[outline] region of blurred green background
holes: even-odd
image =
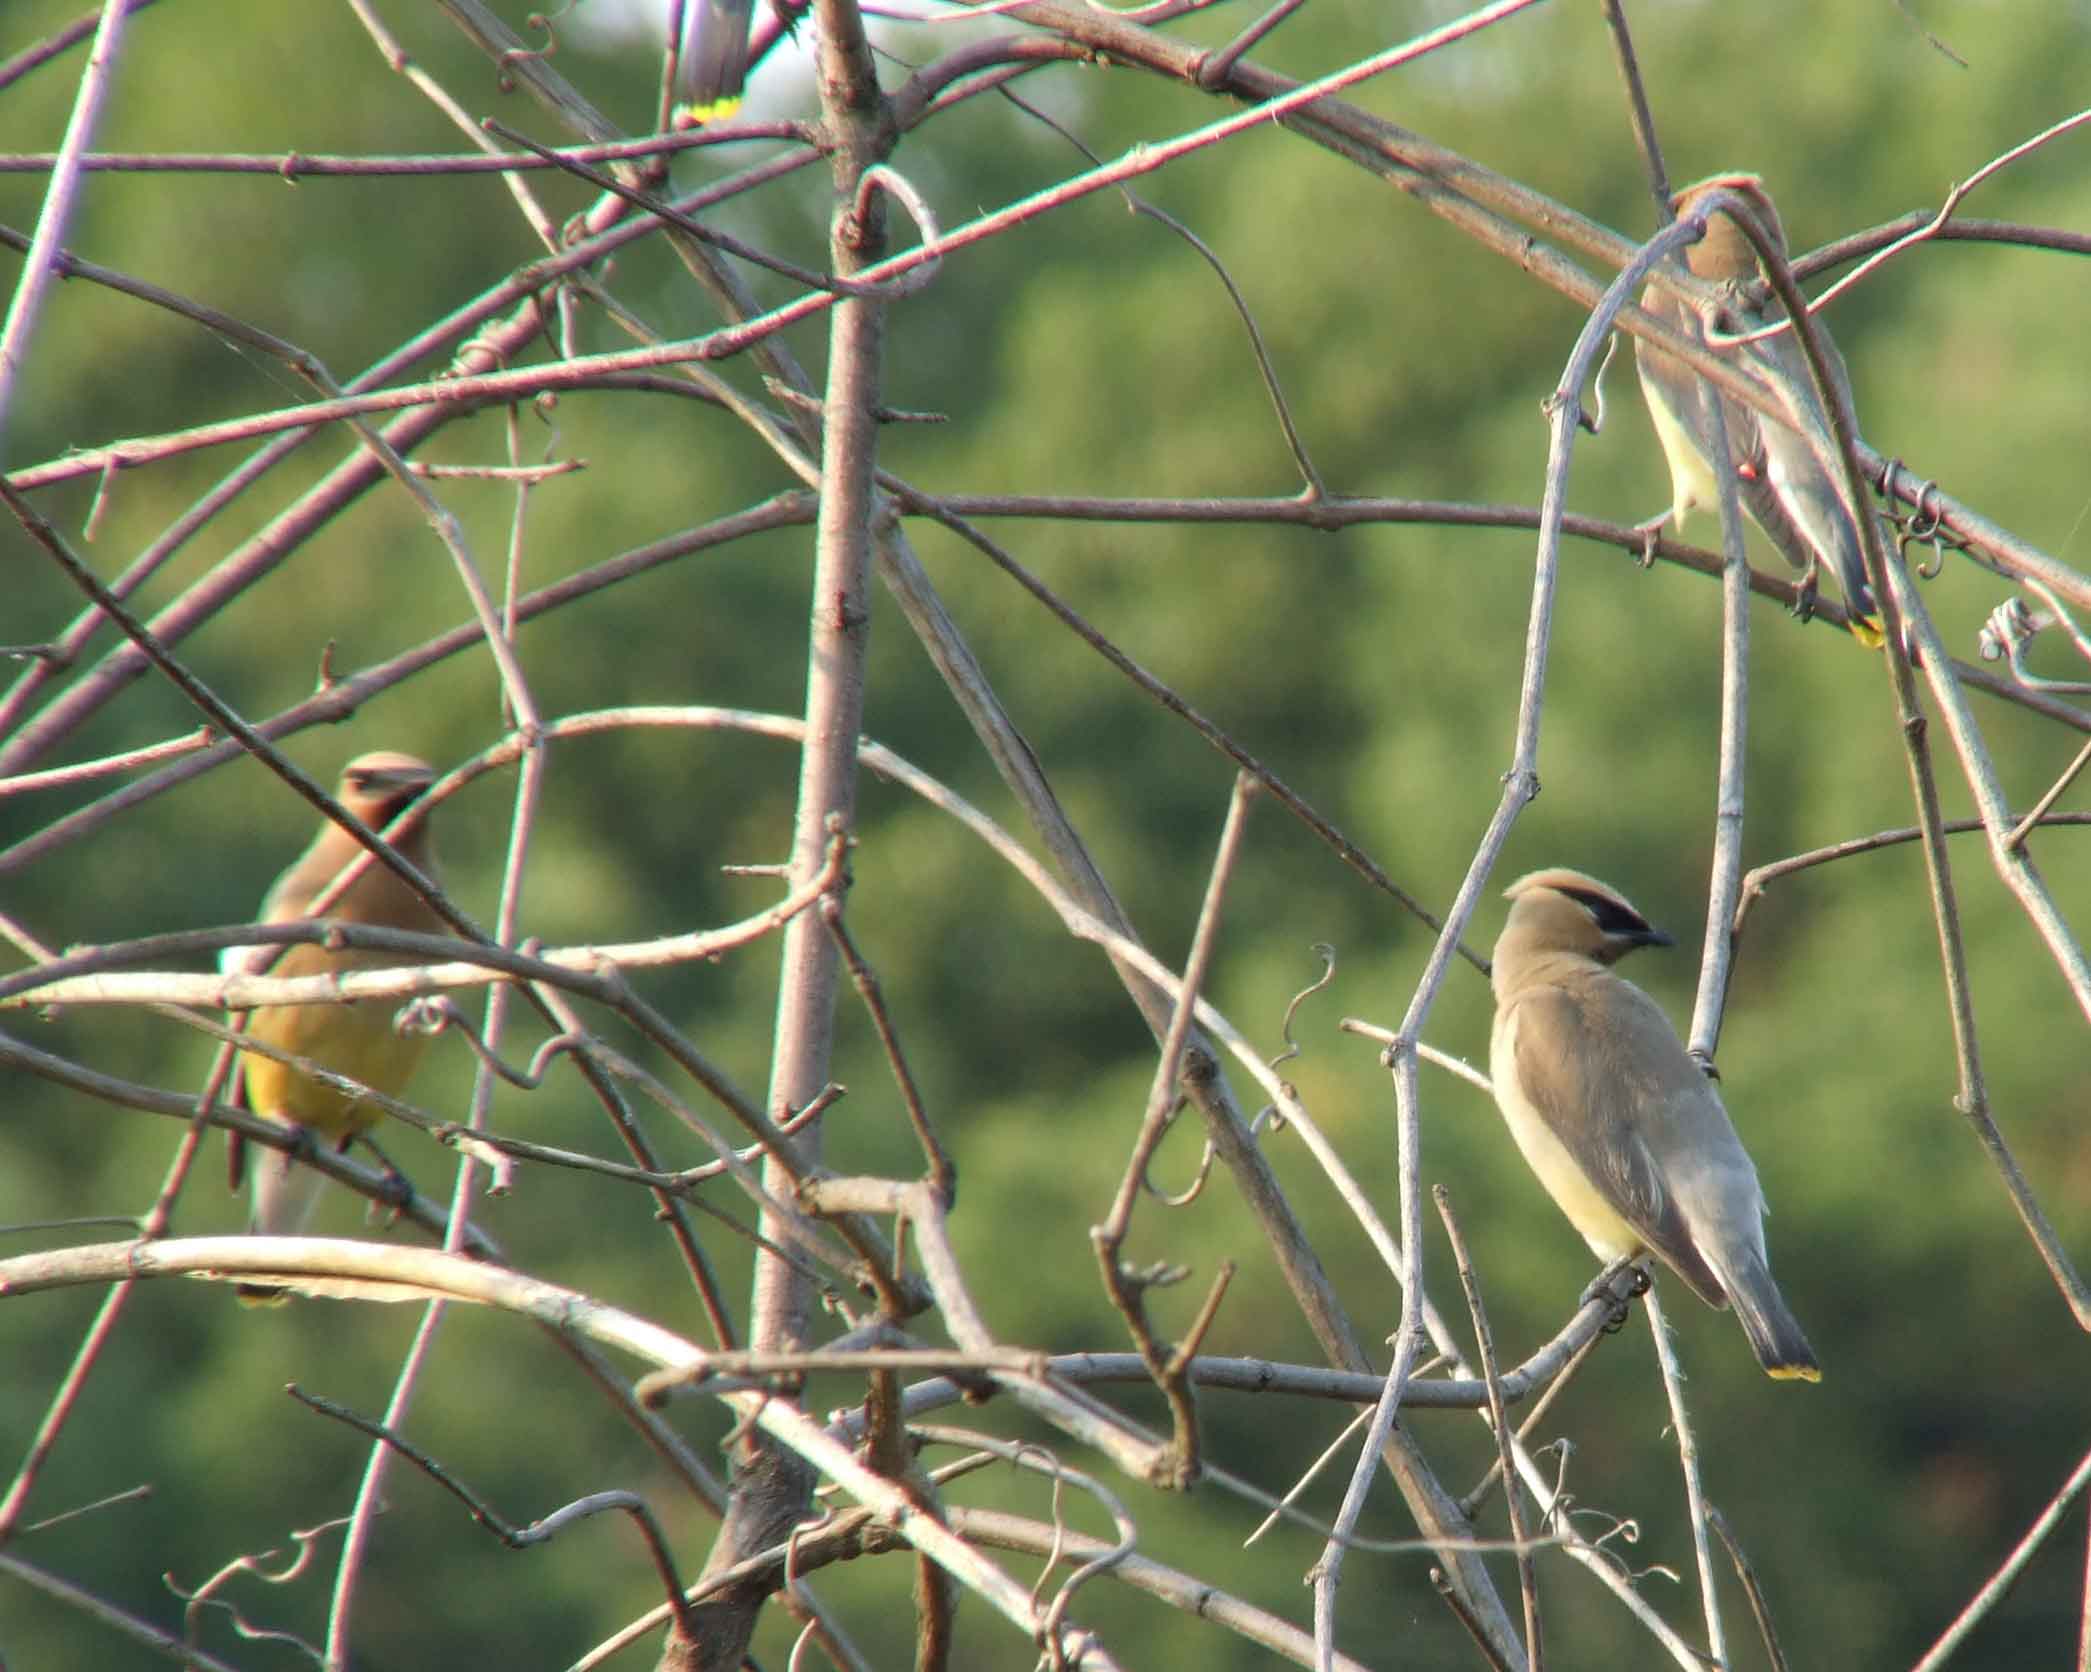
[[[1727,1320],[1669,1285],[1710,1491],[1751,1553],[1795,1665],[1906,1664],[1969,1598],[2091,1441],[2091,1357],[1962,1118],[1921,856],[1907,846],[1784,883],[1752,915],[1721,1044],[1725,1095],[1766,1183],[1774,1269],[1827,1367],[1818,1389],[1767,1383]],[[1530,585],[1530,536],[1391,526],[1343,532],[1024,522],[994,532],[1101,630],[1253,750],[1427,904],[1449,904],[1507,767]],[[956,1227],[990,1325],[1012,1345],[1120,1349],[1089,1250],[1143,1105],[1152,1047],[1107,967],[980,846],[905,794],[867,779],[850,915],[963,1177]],[[881,463],[932,492],[1284,494],[1298,487],[1236,316],[1195,253],[1106,193],[963,253],[891,317],[885,399],[950,421],[887,430]],[[1259,129],[1138,183],[1216,249],[1254,308],[1315,460],[1335,493],[1537,502],[1547,437],[1540,412],[1581,322],[1574,308],[1376,181],[1285,133]],[[20,1536],[13,1551],[167,1624],[181,1585],[348,1509],[364,1447],[282,1397],[287,1379],[376,1413],[415,1319],[315,1301],[257,1317],[215,1287],[161,1282],[137,1296],[32,1504],[32,1520],[147,1482],[151,1498]],[[1886,0],[1835,9],[1788,3],[1638,7],[1637,41],[1674,179],[1745,167],[1766,176],[1797,251],[1909,211],[2082,102],[2087,5],[1928,4],[1921,18],[1969,62],[1955,68]],[[1717,734],[1717,587],[1586,544],[1564,560],[1537,800],[1496,875],[1569,862],[1616,882],[1687,948],[1630,966],[1683,1024],[1702,924]],[[300,342],[343,378],[538,253],[499,182],[94,174],[67,245]],[[1869,441],[2065,561],[2086,553],[2085,268],[2073,258],[1952,243],[1894,262],[1833,311]],[[950,535],[916,524],[921,555],[1144,935],[1181,960],[1230,787],[1230,768]],[[625,940],[727,922],[775,889],[718,870],[785,856],[797,761],[779,744],[651,731],[558,747],[527,884],[525,930],[552,944]],[[1230,899],[1211,996],[1266,1051],[1330,942],[1337,978],[1302,1014],[1287,1076],[1393,1213],[1392,1094],[1371,1050],[1335,1023],[1400,1018],[1430,938],[1267,803]],[[97,148],[403,153],[461,144],[342,9],[230,3],[134,18]],[[566,1664],[656,1596],[629,1530],[600,1520],[527,1557],[503,1552],[421,1477],[395,1470],[357,1621],[362,1665]],[[811,534],[789,531],[668,566],[525,630],[521,654],[546,715],[629,702],[800,707]],[[1546,8],[1355,93],[1367,106],[1636,238],[1654,224],[1598,9]],[[54,857],[0,874],[0,908],[57,946],[244,920],[311,820],[266,772],[243,763],[146,804]],[[467,618],[450,561],[402,494],[370,494],[182,647],[190,667],[254,718],[306,696],[330,643],[337,671],[377,662]],[[712,1530],[552,1349],[522,1326],[466,1310],[444,1325],[409,1431],[517,1521],[607,1485],[648,1488],[694,1571]],[[532,498],[524,573],[535,586],[793,485],[730,417],[651,396],[580,394],[520,419],[526,453],[589,461]],[[1762,602],[1755,611],[1748,862],[1911,822],[1910,784],[1881,661]],[[7,468],[301,399],[288,372],[180,321],[74,280],[50,296],[8,421]],[[2091,1260],[2091,1052],[2070,993],[1971,838],[1954,845],[1989,1090],[2004,1130],[2068,1247]],[[1424,1079],[1425,1179],[1451,1188],[1509,1359],[1552,1332],[1590,1274],[1590,1257],[1525,1172],[1486,1098],[1435,1071]],[[1644,1324],[1636,1318],[1547,1418],[1580,1509],[1639,1528],[1622,1562],[1690,1574],[1683,1496]],[[0,1084],[0,1224],[145,1208],[179,1130],[14,1076]],[[584,1175],[533,1169],[481,1215],[521,1268],[702,1332],[648,1202]],[[1219,1259],[1243,1262],[1208,1349],[1313,1361],[1315,1350],[1224,1180],[1186,1211],[1142,1207],[1128,1255],[1194,1266],[1157,1321],[1180,1329]],[[1242,1553],[1259,1513],[1209,1486],[1181,1501],[1117,1480],[1150,1553],[1304,1621],[1313,1535],[1291,1528]],[[1075,170],[1067,144],[991,97],[910,136],[897,157],[951,225]],[[876,595],[866,729],[1012,824],[1018,816],[896,611]],[[500,734],[499,692],[485,656],[457,657],[290,752],[324,778],[361,749],[403,746],[448,765]],[[758,1094],[766,1078],[777,955],[767,946],[639,984],[702,1048]],[[1354,1556],[1342,1595],[1344,1647],[1378,1664],[1470,1664],[1419,1554]],[[1023,84],[1104,156],[1211,121],[1225,106],[1131,70],[1060,66]],[[101,1296],[83,1289],[0,1307],[0,1464],[25,1448]],[[2083,1580],[2080,1516],[1964,1652],[1966,1666],[2058,1665],[2076,1638]],[[0,1026],[110,1073],[191,1089],[209,1043],[158,1018],[84,1010]],[[1571,508],[1629,521],[1666,503],[1668,482],[1623,359],[1602,434],[1577,448]],[[829,1159],[844,1169],[916,1166],[862,1008],[844,1000]],[[1210,1456],[1278,1492],[1338,1430],[1335,1408],[1209,1396]],[[1321,4],[1292,18],[1257,54],[1290,74],[1318,75],[1453,14],[1445,6]],[[1368,1338],[1392,1328],[1398,1296],[1293,1136],[1271,1155]],[[1076,1607],[1131,1664],[1265,1665],[1263,1654],[1102,1581]],[[124,474],[86,551],[112,575],[236,461],[219,451]],[[157,1658],[9,1580],[0,1592],[0,1658],[25,1667],[160,1665]],[[1558,1558],[1540,1564],[1556,1661],[1627,1668],[1662,1662],[1589,1578]],[[581,11],[552,62],[628,128],[648,125],[656,73],[646,40]],[[352,447],[325,435],[186,547],[140,597],[163,606]],[[405,46],[471,110],[556,135],[428,8],[393,8]],[[2081,136],[1985,185],[1969,213],[2091,227]],[[491,919],[511,797],[488,782],[446,810],[441,841],[460,900]],[[2014,805],[2037,799],[2082,738],[1987,699],[1976,710]],[[825,171],[812,168],[721,217],[799,261],[823,261]],[[910,1632],[890,1559],[821,1578],[876,1665],[901,1664]],[[194,723],[170,686],[141,680],[43,765],[155,741]],[[590,1102],[568,1073],[494,1104],[502,1131],[613,1154]],[[80,607],[46,558],[5,529],[5,640],[46,639]],[[0,147],[57,145],[79,52],[0,92]],[[671,334],[711,322],[664,248],[620,257],[612,287]],[[1458,965],[1427,1029],[1434,1045],[1485,1063],[1489,993]],[[1956,560],[1926,595],[1959,655],[2003,589]],[[508,540],[510,490],[469,480],[438,487],[491,571]],[[1458,1491],[1492,1454],[1473,1418],[1419,1413],[1412,1427]],[[234,1590],[250,1617],[317,1636],[327,1581]],[[2069,831],[2032,844],[2048,884],[2082,928],[2091,864]],[[976,1603],[964,1610],[959,1665],[1023,1665],[1030,1651]],[[423,458],[507,463],[500,414],[453,423]],[[461,1117],[471,1065],[446,1043],[414,1088],[425,1108]],[[214,1155],[180,1206],[178,1233],[236,1228]],[[0,839],[12,844],[89,797],[72,791],[0,799]],[[0,57],[57,28],[74,0],[13,0],[0,19]],[[1050,1516],[1045,1488],[990,1471],[957,1495]],[[401,1131],[388,1147],[425,1188],[443,1190],[450,1156]],[[754,115],[810,110],[803,70],[760,80]],[[31,227],[42,179],[0,176],[0,221]],[[1642,1587],[1691,1636],[1695,1589],[1653,1576]],[[204,1641],[246,1665],[296,1664],[215,1624]],[[892,51],[917,63],[971,34],[892,30]],[[1738,1590],[1723,1581],[1738,1665],[1759,1664]],[[92,484],[37,496],[77,536]],[[1227,7],[1182,27],[1218,43],[1254,14]],[[1433,1295],[1452,1314],[1458,1291],[1433,1224]],[[739,1298],[747,1261],[723,1232],[707,1235]],[[1384,1485],[1365,1530],[1412,1531]],[[538,178],[555,214],[582,207],[585,187]],[[707,1447],[724,1425],[688,1403],[675,1416]],[[1179,1181],[1196,1161],[1185,1130],[1157,1167]],[[1935,727],[1949,815],[1970,810]],[[316,1228],[354,1233],[360,1209],[343,1195]],[[583,306],[580,347],[625,341]],[[697,1145],[655,1118],[665,1154],[694,1163]],[[1003,1406],[973,1420],[1052,1441]],[[773,1621],[756,1652],[782,1666],[790,1635]],[[791,341],[818,368],[818,324]]]

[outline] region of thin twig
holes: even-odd
[[[1196,1403],[1182,1369],[1182,1354],[1164,1354],[1146,1315],[1144,1285],[1122,1266],[1121,1255],[1133,1212],[1156,1148],[1170,1125],[1178,1098],[1177,1083],[1186,1044],[1193,1026],[1198,996],[1206,981],[1219,932],[1222,905],[1240,855],[1248,812],[1256,794],[1256,781],[1241,773],[1236,779],[1171,1021],[1163,1040],[1142,1123],[1107,1217],[1090,1232],[1107,1294],[1123,1319],[1171,1411],[1174,1436],[1160,1484],[1181,1490],[1195,1483],[1201,1466]]]
[[[1442,927],[1439,919],[1390,877],[1371,858],[1239,742],[1093,626],[1008,551],[965,518],[948,509],[946,502],[890,480],[887,484],[903,507],[929,516],[966,539],[1048,609],[1065,626],[1151,698],[1182,720],[1241,770],[1253,776],[1275,800],[1314,831],[1350,866],[1434,931]],[[1486,968],[1480,956],[1461,946],[1459,952],[1478,968]]]
[[[1727,928],[1734,918],[1742,871],[1749,701],[1749,659],[1750,645],[1748,571],[1735,463],[1730,451],[1723,405],[1708,385],[1701,383],[1696,391],[1714,465],[1724,554],[1720,731],[1712,857],[1710,861],[1706,924],[1688,1049],[1709,1070],[1717,1050],[1725,1009],[1734,942]]]
[[[823,923],[832,937],[878,1035],[916,1141],[923,1153],[931,1186],[948,1203],[956,1188],[956,1165],[939,1138],[923,1104],[877,976],[854,943],[845,923],[840,899],[832,892],[823,897],[820,908]],[[821,1101],[818,1094],[809,1107]]]
[[[1747,914],[1776,881],[1815,867],[1921,840],[1924,832],[1911,825],[1831,844],[1757,867],[1745,876],[1731,932],[1740,941]],[[1980,818],[1946,821],[1941,828],[1944,835],[1963,835],[1986,831],[1986,826]],[[2091,812],[2049,813],[2041,822],[2050,826],[2091,825]]]
[[[1475,1332],[1476,1346],[1488,1394],[1488,1420],[1497,1440],[1498,1461],[1507,1481],[1511,1468],[1511,1441],[1501,1387],[1497,1376],[1494,1348],[1477,1277],[1445,1185],[1433,1186],[1433,1197],[1446,1231]],[[1529,1672],[1544,1672],[1544,1646],[1529,1527],[1522,1496],[1514,1488],[1505,1492],[1506,1511],[1517,1550],[1516,1556],[1524,1616],[1526,1659]]]
[[[1671,217],[1671,190],[1638,59],[1620,0],[1602,0],[1602,11],[1627,96],[1629,120],[1653,200],[1657,225],[1664,223]]]
[[[2070,763],[2043,794],[2028,813],[2014,825],[2002,842],[2006,849],[2013,852],[2021,851],[2029,834],[2047,820],[2054,804],[2091,763],[2091,741],[2087,741]]]
[[[0,799],[38,791],[73,787],[100,777],[125,773],[163,760],[185,758],[215,741],[219,733],[207,723],[178,738],[49,771],[22,774],[0,780]]]
[[[1264,387],[1286,442],[1306,487],[1300,499],[1311,503],[1327,498],[1327,489],[1300,434],[1262,332],[1244,294],[1217,253],[1182,222],[1127,188],[1122,193],[1129,210],[1174,232],[1207,263],[1221,283],[1248,336]],[[1224,78],[1234,60],[1252,41],[1305,1],[1280,0],[1271,13],[1211,60],[1200,75]],[[1103,160],[1051,113],[1004,88],[1002,98],[1069,142],[1094,168]]]
[[[4,447],[17,379],[46,294],[56,276],[50,259],[63,242],[64,229],[78,201],[82,159],[115,76],[116,64],[131,7],[127,0],[103,0],[99,20],[38,214],[35,233],[0,330],[0,452]]]
[[[1816,298],[1811,306],[1817,309],[1823,308],[1909,248],[1937,236],[1954,218],[1955,211],[1968,194],[1990,177],[2072,131],[2091,121],[2091,110],[2084,110],[2061,120],[1997,156],[1950,189],[1938,213],[1927,223],[1873,254]]]
[[[0,1549],[0,1574],[71,1608],[121,1638],[129,1639],[162,1658],[202,1672],[242,1672],[242,1667],[204,1651],[128,1611],[119,1608],[90,1589],[29,1562],[8,1551]]]
[[[1657,1287],[1651,1283],[1643,1296],[1678,1449],[1680,1468],[1685,1483],[1693,1545],[1710,1656],[1715,1665],[1729,1665],[1725,1630],[1718,1602],[1707,1515],[1696,1440],[1683,1402],[1683,1373],[1661,1307]]]
[[[1772,1619],[1768,1602],[1753,1565],[1722,1514],[1711,1501],[1704,1504],[1707,1523],[1720,1540],[1744,1589],[1772,1672],[1788,1672],[1788,1662],[1779,1641]]]
[[[1997,1570],[1914,1667],[1911,1672],[1936,1672],[1947,1664],[1977,1625],[2001,1602],[2068,1507],[2069,1503],[2091,1480],[2091,1453],[2086,1454]]]
[[[1597,1328],[1577,1347],[1569,1361],[1546,1386],[1517,1430],[1515,1438],[1520,1446],[1528,1446],[1534,1433],[1556,1399],[1570,1384],[1577,1373],[1596,1351],[1606,1332]],[[1506,1478],[1505,1465],[1500,1457],[1492,1461],[1480,1480],[1461,1502],[1462,1511],[1471,1517],[1477,1515],[1497,1481]]]
[[[570,1524],[613,1509],[629,1515],[638,1529],[674,1608],[683,1608],[683,1589],[665,1533],[640,1494],[622,1490],[593,1493],[523,1527],[511,1522],[427,1452],[406,1440],[389,1425],[369,1419],[334,1401],[306,1392],[294,1383],[284,1389],[294,1399],[322,1415],[359,1431],[407,1460],[463,1505],[472,1519],[513,1550],[523,1550],[552,1540]]]

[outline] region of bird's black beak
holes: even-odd
[[[418,793],[434,782],[436,775],[430,767],[399,767],[358,771],[353,776],[356,789],[361,793],[390,801],[402,800],[410,793]]]

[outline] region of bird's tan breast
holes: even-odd
[[[347,1004],[317,1004],[267,1007],[253,1011],[247,1029],[255,1038],[282,1051],[309,1058],[392,1097],[404,1091],[426,1049],[426,1037],[398,1033],[393,1024],[398,1001],[379,999]],[[258,1114],[304,1125],[333,1137],[361,1132],[381,1118],[381,1111],[370,1102],[354,1100],[282,1063],[249,1052],[243,1066],[248,1100]],[[313,946],[294,947],[271,973],[291,977],[397,965],[398,959],[380,953],[332,952]]]
[[[1655,377],[1644,368],[1643,381],[1648,390],[1647,408],[1672,477],[1672,518],[1680,531],[1691,512],[1710,508],[1718,504],[1718,489],[1713,471],[1692,428],[1673,410],[1667,395],[1676,395],[1678,389],[1658,390]],[[1687,398],[1696,399],[1696,391],[1686,390]],[[1682,363],[1663,359],[1682,370]]]
[[[1514,1000],[1499,1012],[1491,1035],[1491,1073],[1498,1105],[1517,1145],[1540,1182],[1586,1243],[1603,1259],[1611,1260],[1642,1250],[1644,1239],[1613,1206],[1523,1088],[1518,1069],[1520,1008]],[[1581,1111],[1588,1125],[1603,1122],[1603,1111]]]

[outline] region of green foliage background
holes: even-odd
[[[1962,1120],[1920,855],[1908,846],[1784,883],[1751,917],[1721,1047],[1725,1094],[1766,1181],[1775,1268],[1827,1366],[1819,1389],[1769,1385],[1725,1319],[1672,1296],[1711,1493],[1752,1553],[1796,1665],[1907,1663],[1959,1608],[2086,1449],[2091,1357]],[[1391,526],[1346,531],[1001,522],[996,534],[1101,630],[1247,745],[1433,908],[1450,902],[1507,766],[1530,583],[1530,536]],[[1144,1099],[1152,1047],[1106,966],[971,840],[899,792],[867,780],[850,914],[963,1174],[957,1230],[991,1324],[1012,1344],[1119,1348],[1088,1250]],[[881,462],[930,491],[1182,495],[1292,492],[1298,486],[1225,293],[1185,244],[1102,194],[963,254],[891,318],[886,399],[951,421],[888,429]],[[1138,187],[1214,246],[1254,308],[1317,464],[1338,493],[1536,502],[1550,391],[1581,320],[1563,301],[1364,174],[1273,128],[1192,157]],[[20,1537],[14,1552],[166,1623],[182,1584],[348,1508],[363,1446],[282,1398],[287,1379],[375,1413],[414,1319],[316,1302],[254,1317],[213,1287],[159,1283],[139,1294],[35,1500],[43,1516],[146,1482],[152,1497]],[[1922,7],[1968,68],[1933,53],[1896,6],[1641,7],[1636,35],[1674,176],[1746,167],[1767,177],[1797,250],[1909,211],[2081,102],[2086,5]],[[345,376],[537,253],[499,183],[97,173],[68,246],[293,338]],[[1870,439],[2049,552],[2083,561],[2085,269],[2071,258],[1952,243],[1904,256],[1833,311]],[[1615,881],[1690,946],[1702,924],[1717,718],[1717,588],[1579,545],[1564,566],[1537,801],[1498,873],[1572,862]],[[1230,768],[945,532],[915,527],[924,560],[1143,933],[1180,961],[1229,789]],[[635,732],[558,748],[527,892],[527,930],[551,943],[619,940],[728,921],[773,892],[717,869],[784,857],[797,763],[775,744]],[[459,144],[341,8],[228,3],[135,17],[98,149],[414,152]],[[1267,804],[1230,903],[1213,998],[1272,1053],[1286,1002],[1336,946],[1336,981],[1304,1010],[1288,1075],[1392,1213],[1392,1095],[1370,1052],[1337,1019],[1398,1019],[1430,939]],[[505,1554],[423,1479],[395,1472],[358,1623],[365,1665],[564,1664],[654,1598],[628,1532],[600,1520],[531,1555]],[[795,531],[674,564],[525,630],[523,659],[547,715],[634,701],[799,707],[811,535]],[[1357,92],[1359,102],[1636,237],[1653,223],[1597,8],[1547,8]],[[310,819],[261,769],[240,765],[150,803],[37,866],[0,872],[0,909],[59,946],[246,919]],[[466,618],[448,559],[400,494],[368,496],[183,648],[191,667],[250,717],[301,699],[331,642],[337,669],[372,664]],[[712,1533],[554,1351],[510,1322],[461,1312],[447,1322],[410,1432],[518,1521],[604,1485],[651,1487],[693,1569]],[[1748,813],[1751,863],[1911,821],[1909,782],[1881,664],[1840,635],[1757,606]],[[296,399],[287,372],[166,316],[73,280],[52,296],[9,421],[7,468]],[[590,462],[533,499],[526,563],[534,585],[792,486],[776,460],[719,413],[654,397],[573,395],[525,443]],[[1970,838],[1954,847],[1992,1101],[2064,1242],[2091,1261],[2091,1052],[2065,986]],[[1485,1097],[1435,1073],[1425,1083],[1425,1179],[1450,1185],[1509,1357],[1550,1333],[1589,1275],[1588,1255],[1523,1170]],[[1639,1528],[1622,1561],[1689,1573],[1687,1522],[1644,1326],[1637,1318],[1548,1418],[1580,1507]],[[15,1077],[0,1083],[0,1223],[143,1210],[178,1130]],[[598,1180],[535,1169],[482,1216],[521,1267],[701,1331],[646,1205]],[[1225,1184],[1182,1213],[1143,1208],[1130,1254],[1196,1268],[1160,1315],[1175,1328],[1221,1257],[1244,1262],[1209,1350],[1312,1361],[1315,1351]],[[1075,170],[1065,145],[988,99],[911,136],[898,155],[950,224]],[[1182,1502],[1118,1482],[1155,1553],[1302,1619],[1313,1536],[1289,1529],[1242,1556],[1256,1513],[1209,1486]],[[867,729],[1012,824],[1018,817],[896,612],[876,598]],[[377,745],[459,760],[500,731],[492,667],[466,656],[290,748],[319,775]],[[777,960],[764,948],[641,984],[744,1087],[764,1085]],[[1355,1556],[1343,1595],[1345,1647],[1378,1664],[1465,1664],[1420,1554]],[[1127,69],[1061,66],[1025,84],[1103,156],[1210,121],[1223,107]],[[24,1449],[101,1296],[68,1290],[0,1306],[0,1458]],[[83,1010],[7,1028],[111,1073],[191,1088],[209,1045],[157,1019]],[[1664,503],[1668,483],[1622,360],[1601,435],[1578,447],[1571,508],[1631,520]],[[2057,1665],[2077,1633],[2082,1544],[2047,1549],[1962,1663]],[[1213,1396],[1205,1404],[1212,1457],[1278,1491],[1337,1430],[1336,1410]],[[846,1001],[829,1156],[842,1168],[913,1169],[874,1039]],[[1398,1297],[1293,1137],[1272,1155],[1367,1335],[1392,1327]],[[1451,14],[1442,6],[1321,4],[1291,19],[1258,56],[1315,75]],[[120,477],[89,552],[110,575],[233,462],[201,453]],[[1079,1605],[1132,1664],[1265,1665],[1233,1639],[1095,1583]],[[159,1663],[10,1579],[0,1595],[0,1658],[27,1667]],[[1565,1562],[1541,1563],[1551,1639],[1565,1665],[1654,1665],[1613,1604]],[[2080,136],[2004,173],[1968,206],[1982,215],[2091,227]],[[161,606],[351,445],[327,435],[182,553],[142,594]],[[392,8],[409,50],[476,112],[534,120],[431,8]],[[490,917],[510,803],[488,784],[449,810],[443,848],[463,902]],[[655,71],[643,42],[568,41],[553,62],[629,127],[646,125]],[[2015,806],[2031,804],[2082,739],[1988,700],[1978,712]],[[825,173],[815,168],[723,218],[802,261],[822,261]],[[79,604],[41,554],[1,531],[7,642],[53,635]],[[571,1078],[498,1095],[496,1125],[548,1144],[610,1148]],[[870,1561],[821,1580],[881,1666],[905,1652],[895,1568]],[[173,691],[146,680],[65,746],[66,759],[159,739],[193,723]],[[0,94],[0,147],[56,146],[79,55]],[[670,332],[710,323],[663,250],[624,257],[611,282]],[[1457,967],[1427,1031],[1437,1046],[1485,1059],[1487,987]],[[1963,656],[2000,586],[1953,561],[1926,597]],[[1478,1423],[1421,1413],[1413,1429],[1459,1485],[1489,1456]],[[443,486],[489,567],[507,539],[505,489]],[[325,1581],[237,1593],[250,1616],[316,1634]],[[2080,835],[2033,844],[2065,911],[2091,905]],[[423,457],[504,463],[500,414],[453,424]],[[1022,1665],[1029,1650],[971,1606],[959,1665]],[[234,1229],[242,1209],[205,1176],[183,1200],[177,1232]],[[0,54],[41,38],[72,4],[14,0],[0,17]],[[469,1063],[440,1047],[416,1097],[461,1115]],[[1631,971],[1683,1018],[1695,961],[1681,952]],[[70,792],[0,799],[8,843],[71,806]],[[42,177],[0,175],[0,221],[33,225]],[[989,1476],[959,1494],[1049,1514],[1042,1488]],[[402,1133],[393,1155],[438,1190],[447,1161]],[[214,1627],[206,1641],[246,1665],[295,1663]],[[1251,14],[1226,8],[1184,28],[1217,43]],[[77,532],[91,488],[38,497]],[[1682,1622],[1692,1590],[1649,1578],[1653,1600]],[[1367,1530],[1411,1531],[1382,1487]],[[713,1251],[743,1294],[746,1261],[724,1236]],[[1196,1161],[1184,1131],[1160,1163],[1176,1179]],[[539,180],[562,213],[587,201],[574,183]],[[756,106],[805,107],[787,75]],[[584,307],[581,347],[620,341]],[[1434,1239],[1435,1298],[1457,1295]]]

